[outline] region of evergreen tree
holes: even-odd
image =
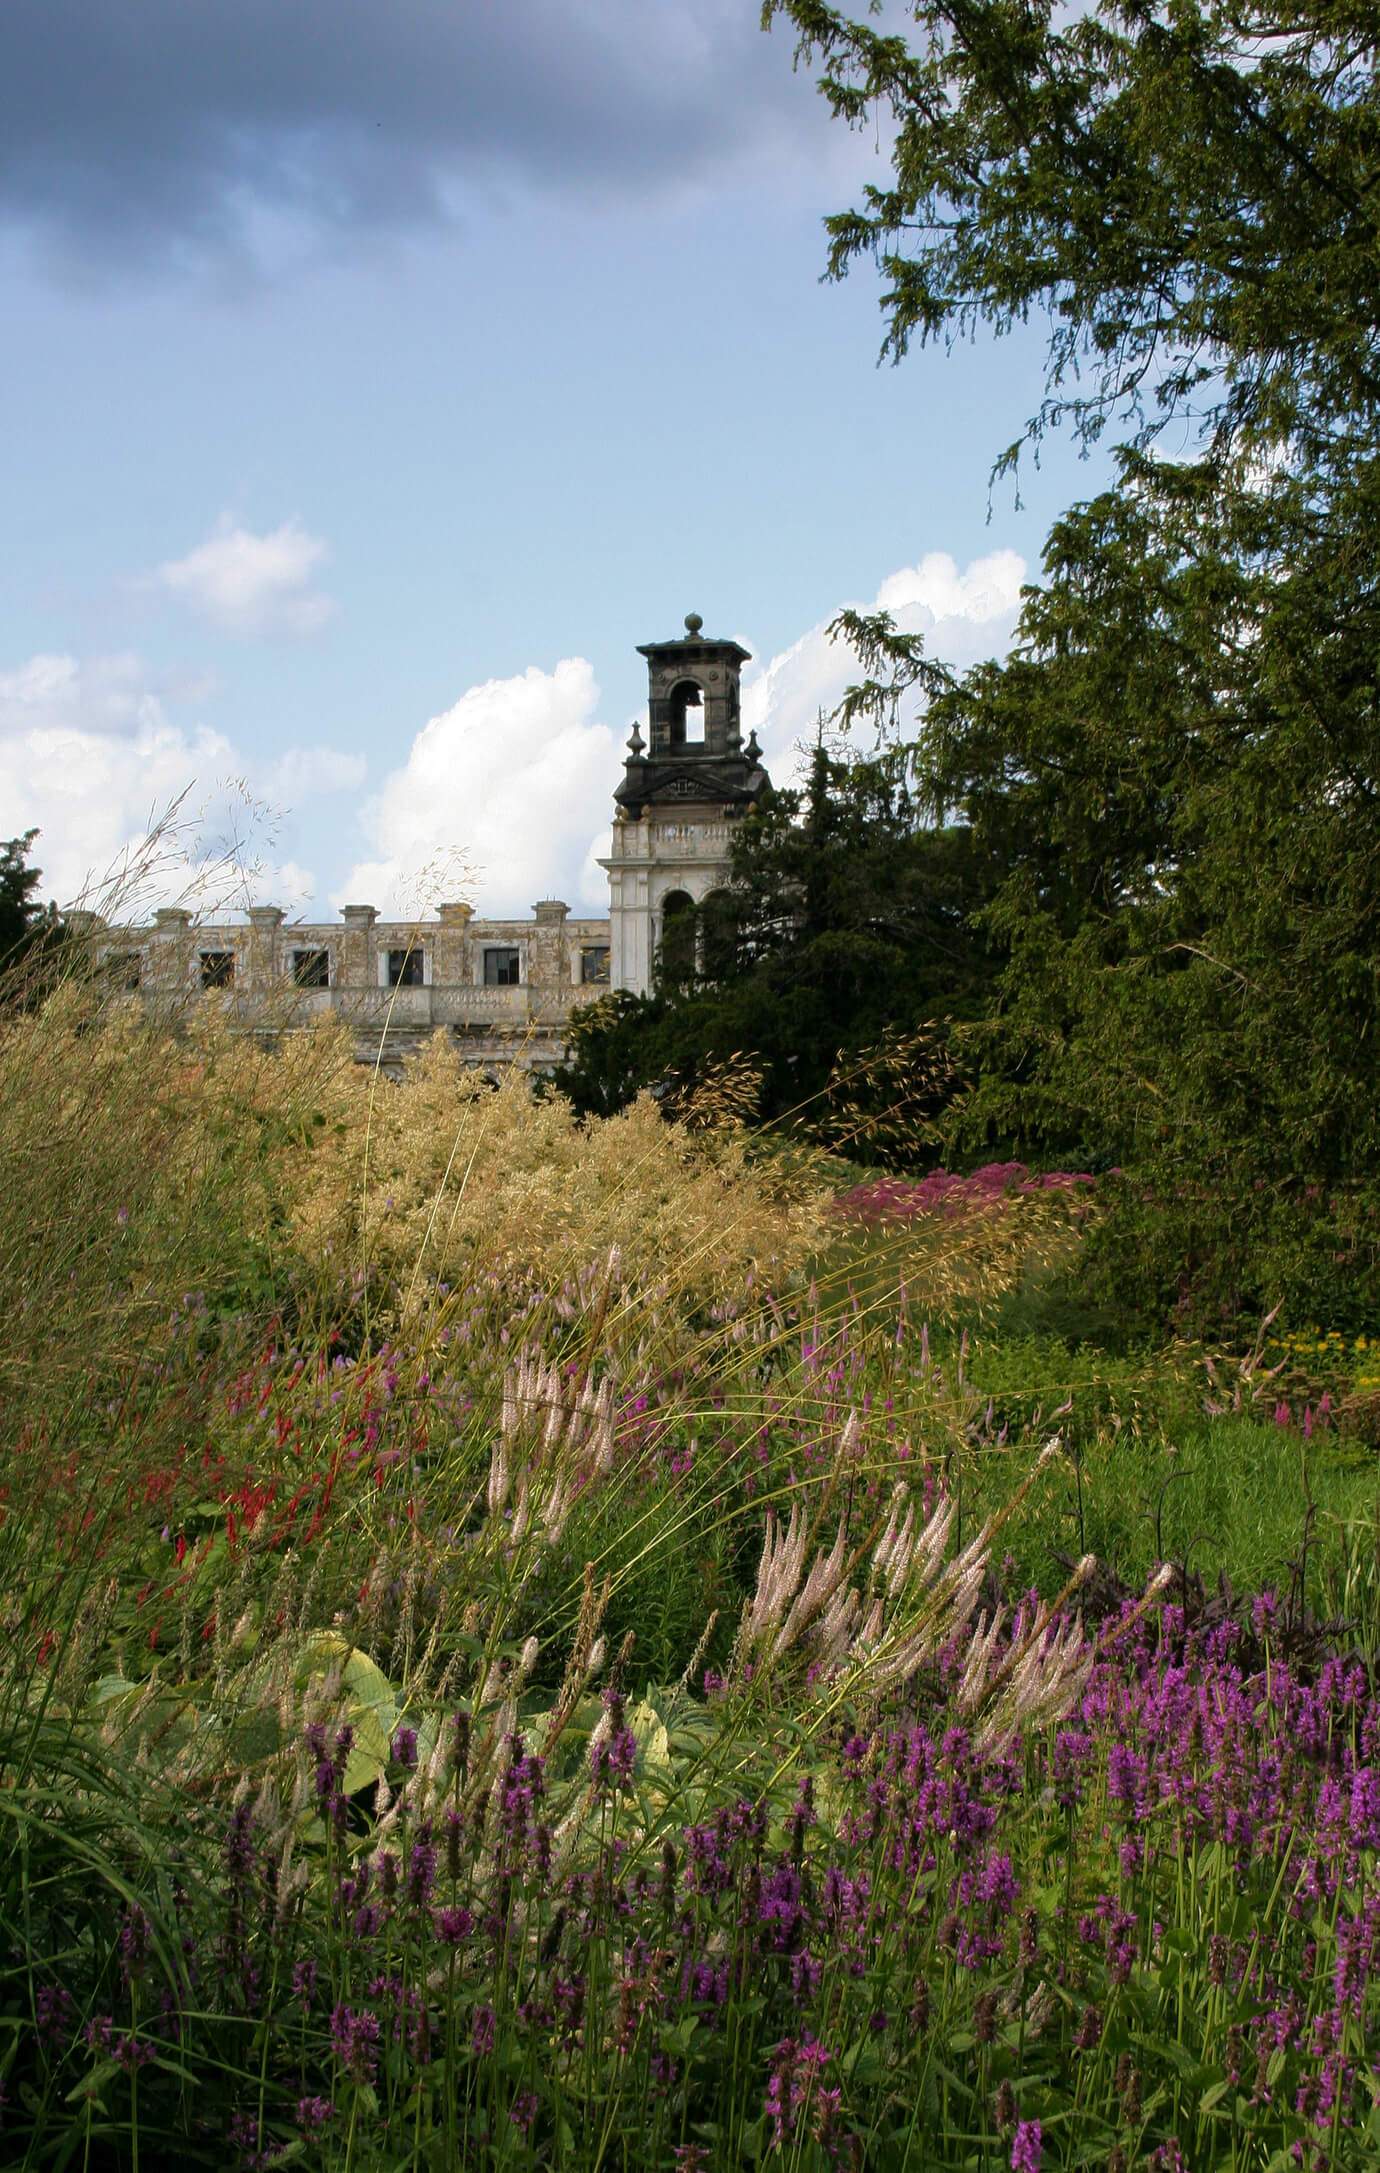
[[[1145,1310],[1208,1321],[1285,1296],[1311,1317],[1362,1325],[1380,1311],[1380,763],[1375,676],[1380,643],[1380,504],[1369,489],[1316,540],[1292,486],[1234,495],[1213,475],[1128,462],[1124,486],[1064,518],[1050,538],[1044,585],[1029,597],[1015,656],[972,673],[929,710],[917,751],[935,796],[958,805],[1005,874],[985,917],[1007,956],[996,1008],[969,1044],[979,1082],[954,1131],[957,1144],[977,1154],[994,1138],[1034,1157],[1122,1165],[1117,1211],[1098,1242],[1107,1284]]]
[[[831,221],[833,272],[870,253],[884,267],[888,350],[1050,313],[1048,393],[1029,434],[1066,420],[1088,441],[1114,422],[1130,431],[1116,488],[1056,524],[1013,658],[931,694],[913,753],[921,797],[964,818],[999,880],[984,920],[1007,954],[997,1005],[970,1041],[980,1077],[952,1135],[975,1152],[991,1132],[1123,1164],[1120,1199],[1098,1242],[1107,1279],[1142,1306],[1208,1321],[1286,1294],[1297,1309],[1360,1322],[1380,1316],[1380,1148],[1374,1051],[1380,1035],[1380,740],[1376,708],[1380,478],[1377,19],[1354,0],[1262,10],[1214,0],[1117,0],[1073,14],[1042,0],[908,0],[914,36],[896,36],[815,0],[768,0],[764,17],[789,16],[840,117],[891,123],[893,182]],[[848,625],[866,656],[908,664],[885,621]],[[1180,464],[1145,456],[1169,421],[1182,426]]]
[[[27,864],[38,830],[31,829],[22,836],[0,843],[0,967],[14,966],[54,918],[53,909],[42,906],[35,894],[42,879],[42,870]]]

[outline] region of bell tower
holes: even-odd
[[[693,960],[704,902],[726,887],[731,876],[731,829],[769,784],[754,733],[744,747],[740,729],[740,673],[750,654],[733,641],[705,638],[699,615],[688,615],[683,638],[640,645],[649,674],[649,741],[634,724],[623,780],[615,792],[615,819],[610,857],[601,863],[610,876],[611,986],[649,994],[659,956],[673,937],[686,960]]]

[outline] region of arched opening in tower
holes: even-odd
[[[687,679],[677,683],[672,689],[669,698],[669,740],[671,748],[678,748],[690,744],[702,744],[704,739],[704,704],[702,690],[696,682]]]
[[[694,902],[686,892],[677,890],[667,894],[662,903],[662,925],[659,958],[659,976],[663,983],[673,986],[685,986],[694,980],[696,971],[697,917]]]

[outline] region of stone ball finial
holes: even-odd
[[[697,638],[702,630],[703,620],[699,614],[693,613],[686,616],[684,623],[687,631],[692,639]]]

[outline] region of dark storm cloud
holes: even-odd
[[[7,0],[0,12],[0,216],[83,256],[213,249],[239,239],[254,206],[287,211],[327,230],[435,219],[466,183],[499,179],[556,191],[655,186],[699,175],[768,145],[817,138],[823,118],[806,82],[792,76],[788,38],[760,35],[755,0]]]

